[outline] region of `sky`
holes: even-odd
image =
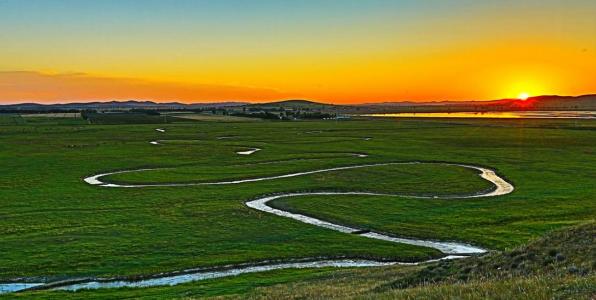
[[[547,94],[578,95],[596,92],[596,1],[592,0],[424,0],[334,0],[257,0],[179,1],[131,0],[0,0],[0,103],[38,102],[55,103],[78,101],[139,100],[194,102],[244,101],[263,102],[287,99],[306,99],[331,103],[359,103],[397,101],[481,100],[513,98],[525,92],[531,96]]]

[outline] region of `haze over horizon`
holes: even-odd
[[[526,99],[522,99],[514,97],[497,99],[453,100],[431,100],[419,101],[401,100],[389,101],[367,102],[336,103],[321,101],[314,99],[275,99],[259,101],[244,101],[229,99],[231,100],[207,101],[203,100],[191,101],[165,100],[137,99],[96,99],[61,101],[24,101],[0,102],[0,106],[24,105],[28,104],[51,105],[58,105],[94,103],[120,103],[135,102],[139,103],[150,102],[158,104],[178,103],[181,104],[222,104],[227,103],[232,104],[236,103],[241,104],[256,104],[279,103],[289,101],[304,101],[321,104],[336,105],[370,105],[389,104],[410,103],[415,104],[446,103],[453,104],[470,102],[487,103],[506,100],[517,100],[522,101],[547,97],[596,97],[596,94],[584,94],[580,95],[538,95],[532,96]]]
[[[170,4],[160,1],[76,1],[72,0],[38,1],[5,0],[0,3],[0,104],[21,102],[60,103],[78,101],[145,100],[160,102],[213,102],[232,101],[263,102],[290,99],[305,99],[329,103],[362,103],[400,101],[485,100],[517,97],[521,95],[580,95],[596,93],[596,2],[584,0],[476,1],[307,1],[300,3],[285,1],[180,1]]]

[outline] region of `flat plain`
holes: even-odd
[[[402,194],[410,197],[346,196],[307,196],[275,200],[273,206],[334,222],[405,237],[464,242],[500,252],[515,249],[554,230],[592,221],[596,213],[595,191],[596,165],[596,123],[591,120],[523,120],[371,119],[281,122],[205,122],[175,118],[152,118],[156,124],[137,124],[143,120],[90,123],[80,119],[40,117],[23,123],[15,116],[0,117],[0,158],[2,165],[0,192],[0,283],[24,279],[35,282],[87,277],[142,276],[191,268],[310,258],[368,258],[382,260],[417,261],[444,256],[434,249],[386,242],[328,230],[246,208],[244,203],[261,195],[306,191],[358,191]],[[17,296],[56,297],[169,297],[241,295],[259,286],[318,280],[347,272],[374,272],[359,270],[285,270],[191,283],[173,287],[76,292],[25,292]],[[419,199],[415,196],[472,194],[492,188],[469,169],[428,164],[387,166],[339,171],[228,186],[149,187],[140,189],[117,189],[87,185],[82,179],[96,173],[134,169],[157,169],[149,171],[114,174],[105,178],[109,182],[127,184],[190,183],[243,179],[351,165],[410,161],[459,163],[490,167],[516,187],[510,195],[473,199]],[[380,268],[388,276],[395,276],[406,267]],[[251,148],[263,149],[250,155],[235,154]]]

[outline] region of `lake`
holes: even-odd
[[[505,118],[509,119],[526,118],[546,118],[581,119],[596,119],[596,111],[515,111],[513,112],[455,112],[449,113],[445,112],[437,113],[398,113],[376,114],[368,114],[363,116],[384,117],[393,117],[416,118]]]

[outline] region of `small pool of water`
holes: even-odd
[[[9,293],[19,291],[25,289],[31,288],[37,286],[42,285],[42,283],[9,283],[7,284],[0,284],[0,294],[7,293]]]

